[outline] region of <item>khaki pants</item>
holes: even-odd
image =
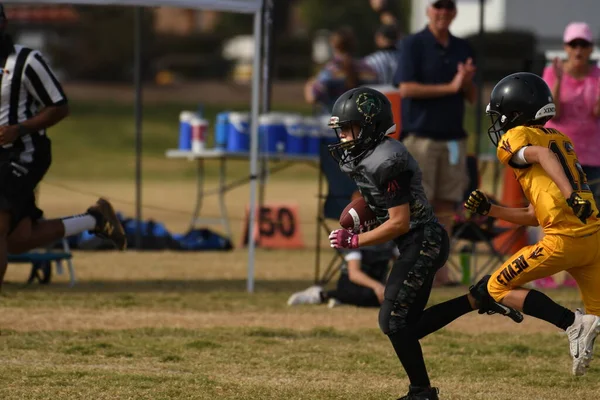
[[[458,162],[454,166],[450,162],[448,145],[448,141],[438,141],[419,137],[411,134],[402,141],[418,163],[422,172],[422,182],[428,200],[433,203],[437,200],[456,202],[462,202],[468,182],[468,177],[466,163],[466,140],[459,140],[459,149]]]

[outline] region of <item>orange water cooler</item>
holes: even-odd
[[[391,85],[372,85],[371,88],[379,91],[383,93],[389,100],[391,104],[394,120],[396,127],[396,132],[389,135],[391,137],[398,140],[400,136],[401,128],[401,99],[399,89]]]

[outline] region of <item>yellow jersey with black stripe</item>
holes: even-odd
[[[539,126],[519,126],[511,129],[503,135],[497,149],[498,159],[504,164],[512,167],[516,177],[521,186],[526,197],[533,206],[535,210],[536,217],[545,234],[555,234],[576,237],[584,236],[600,230],[600,221],[598,217],[598,209],[582,168],[579,162],[573,145],[570,139],[558,130]],[[548,148],[556,155],[573,189],[583,198],[592,202],[593,214],[584,224],[575,216],[558,187],[545,171],[540,164],[521,166],[511,162],[512,156],[520,149],[526,146],[540,146]]]

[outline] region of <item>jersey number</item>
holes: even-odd
[[[575,158],[572,167],[570,166],[566,156],[568,154],[573,153],[573,151],[570,143],[565,141],[563,143],[563,148],[561,148],[556,141],[551,141],[549,144],[549,148],[557,157],[574,191],[590,191],[590,188],[587,182],[586,176],[579,162]]]

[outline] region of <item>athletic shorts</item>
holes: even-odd
[[[426,138],[419,137],[413,134],[409,134],[403,141],[403,143],[417,162],[422,172],[422,183],[428,200],[432,202],[438,200],[456,202],[460,202],[464,200],[464,193],[468,184],[468,178],[466,162],[466,140],[462,140],[458,141],[458,157],[456,163],[451,163],[447,141],[438,141]]]
[[[11,151],[11,149],[0,149],[0,210],[8,211],[11,216],[10,231],[14,230],[22,219],[30,218],[35,222],[42,217],[43,213],[36,205],[35,192],[36,188],[47,172],[51,163],[51,148],[49,140],[41,140],[36,140],[35,151],[27,157],[22,157],[21,151]]]

